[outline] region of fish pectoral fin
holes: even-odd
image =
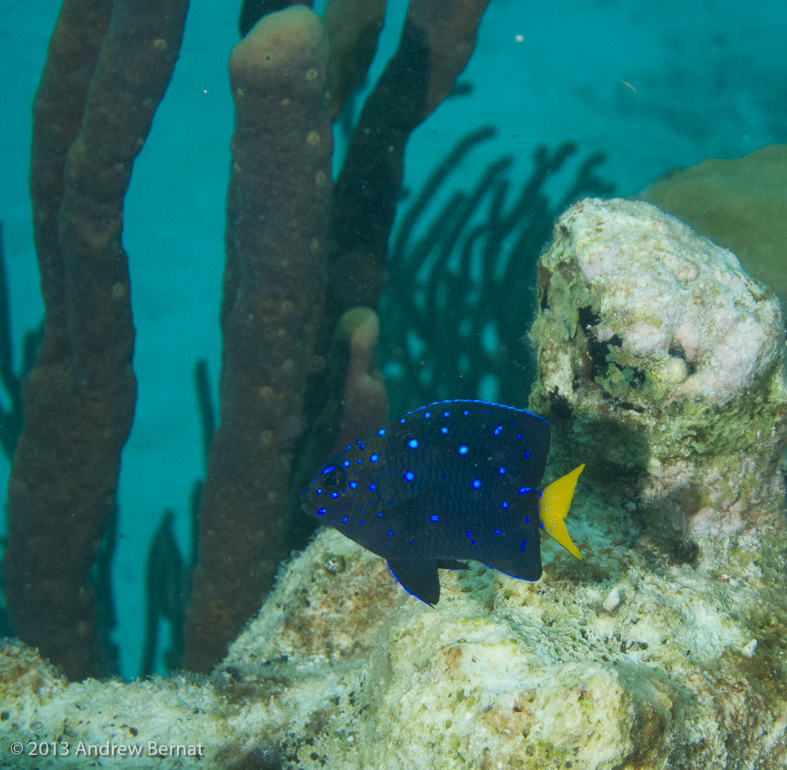
[[[454,560],[446,559],[437,559],[437,566],[439,569],[454,570],[465,570],[469,569],[468,565],[462,562]]]
[[[438,562],[433,560],[388,559],[388,566],[394,577],[407,592],[424,602],[433,606],[439,601],[440,589],[438,570]]]
[[[449,509],[453,500],[453,493],[449,485],[441,484],[425,490],[411,499],[404,502],[397,506],[397,515],[410,526],[421,528],[431,514],[441,512]]]
[[[585,466],[582,464],[572,471],[549,485],[542,490],[539,502],[539,514],[546,532],[575,557],[581,560],[581,554],[572,541],[566,528],[564,520],[568,512],[574,493],[578,478]]]

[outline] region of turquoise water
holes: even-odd
[[[415,190],[453,142],[473,128],[493,124],[498,135],[478,148],[458,167],[445,191],[472,183],[486,163],[506,153],[515,156],[511,179],[526,178],[536,145],[574,141],[582,154],[603,151],[608,158],[600,170],[621,195],[633,195],[662,174],[712,157],[737,158],[762,146],[787,140],[787,109],[783,30],[787,14],[782,3],[662,2],[657,9],[645,2],[555,2],[537,8],[512,0],[492,0],[481,26],[475,52],[461,80],[472,83],[472,94],[448,100],[412,134],[405,158],[405,186]],[[188,498],[193,481],[204,473],[192,369],[197,358],[207,359],[215,394],[221,343],[218,322],[224,255],[223,241],[233,107],[227,83],[226,60],[237,38],[237,7],[214,1],[191,5],[179,62],[144,148],[136,162],[124,210],[124,245],[129,256],[136,341],[134,365],[139,387],[134,425],[123,455],[119,490],[120,530],[114,565],[114,584],[122,674],[137,674],[143,631],[143,562],[148,543],[165,507],[176,511],[175,528],[184,551],[188,541]],[[56,3],[39,0],[0,4],[0,158],[4,175],[0,193],[14,342],[40,321],[42,310],[32,237],[27,181],[30,134],[30,107],[57,11]],[[392,1],[370,78],[373,82],[396,45],[405,4]],[[337,128],[337,158],[341,158],[342,136]],[[9,468],[0,457],[0,471],[5,481]]]

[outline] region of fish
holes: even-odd
[[[582,558],[564,523],[584,464],[540,490],[550,443],[550,426],[546,419],[526,410],[480,400],[449,400],[429,404],[409,412],[390,425],[350,445],[327,460],[301,496],[303,511],[386,560],[393,576],[407,592],[429,605],[437,605],[440,595],[439,569],[466,570],[465,560],[474,560],[514,578],[537,581],[542,575],[540,532],[542,528],[575,557]]]

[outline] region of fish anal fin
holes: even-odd
[[[546,532],[575,557],[581,560],[581,554],[572,541],[565,525],[565,518],[569,510],[579,475],[581,474],[585,466],[582,464],[569,473],[553,482],[542,490],[539,502],[539,514]]]
[[[470,569],[466,563],[460,561],[447,559],[437,559],[437,566],[439,569],[454,570],[465,570]]]
[[[438,562],[433,559],[429,560],[389,559],[388,564],[390,571],[403,588],[409,593],[425,603],[433,606],[439,601],[440,593],[440,587],[438,571]]]

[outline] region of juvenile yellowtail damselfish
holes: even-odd
[[[524,410],[482,401],[457,400],[434,403],[409,412],[391,425],[355,442],[328,460],[302,495],[303,510],[386,560],[395,578],[408,592],[430,605],[438,603],[440,592],[438,569],[465,569],[464,559],[473,559],[513,577],[534,581],[541,577],[540,532],[542,528],[578,559],[582,557],[568,534],[564,522],[582,466],[539,490],[550,443],[550,426],[544,418]]]

